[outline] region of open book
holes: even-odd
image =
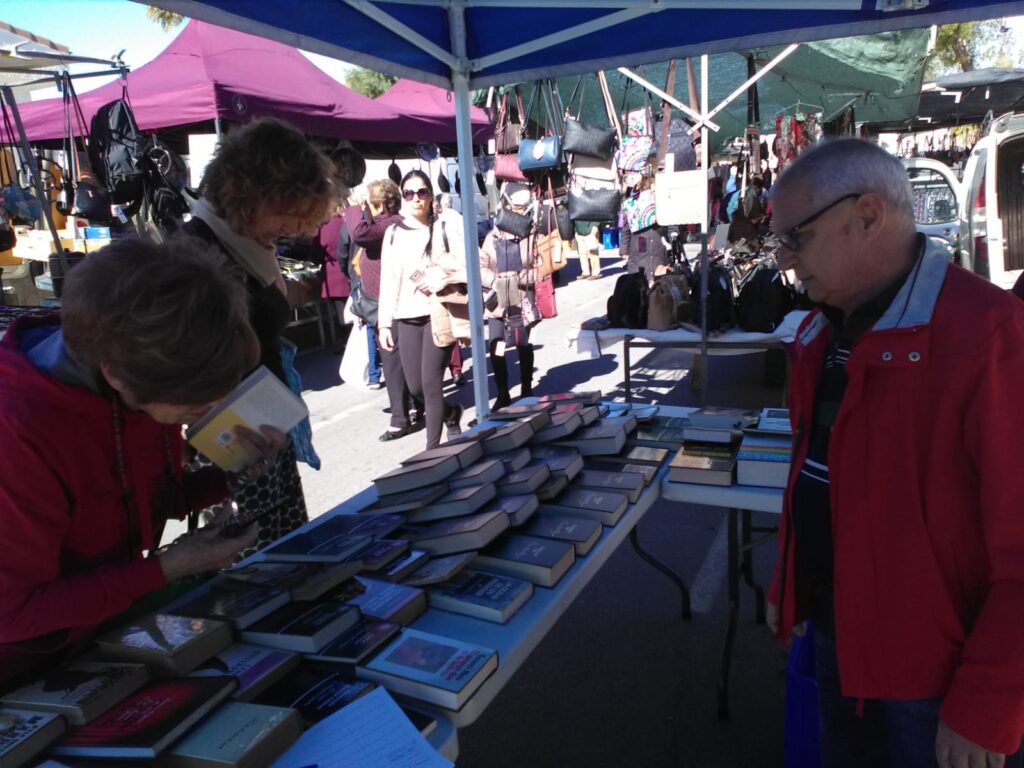
[[[244,469],[252,460],[235,435],[235,427],[244,426],[258,433],[261,426],[271,426],[287,433],[309,414],[303,401],[263,365],[244,380],[218,405],[187,430],[186,437],[190,444],[224,470],[234,472]]]

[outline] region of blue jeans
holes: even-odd
[[[381,378],[382,370],[380,353],[378,345],[377,334],[375,326],[368,324],[365,325],[368,348],[368,383],[379,383]]]
[[[833,605],[830,597],[820,600],[821,608],[815,613],[814,630],[815,667],[819,692],[821,768],[884,768],[936,768],[935,745],[942,697],[913,700],[864,700],[861,715],[856,714],[857,700],[841,694],[835,639]],[[1023,765],[1022,752],[1006,758],[1006,768],[1019,768]]]

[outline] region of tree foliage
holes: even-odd
[[[168,31],[182,23],[184,17],[180,14],[149,6],[147,9],[147,17],[151,20],[159,24],[164,31]]]
[[[396,78],[385,74],[365,69],[356,69],[346,74],[346,85],[356,91],[371,98],[375,98],[385,92],[396,82]]]
[[[957,72],[966,72],[985,67],[1012,67],[1018,62],[1013,58],[1018,49],[1012,30],[998,20],[951,24],[938,26],[935,47],[929,55],[925,76],[932,78]]]

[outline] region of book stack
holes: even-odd
[[[459,572],[454,578],[428,589],[428,599],[431,607],[471,616],[498,623],[505,623],[533,595],[533,584],[522,579],[466,569]]]
[[[669,481],[724,486],[733,485],[739,442],[724,443],[691,441],[683,444],[671,461],[668,472]]]
[[[786,488],[791,463],[792,441],[788,409],[766,408],[761,413],[756,429],[747,431],[743,438],[737,457],[737,479],[739,484],[780,488]]]

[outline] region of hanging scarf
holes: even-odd
[[[260,244],[252,239],[235,233],[225,221],[218,216],[210,204],[204,199],[193,200],[187,197],[192,215],[204,222],[213,232],[222,246],[243,269],[265,286],[276,284],[283,293],[287,293],[274,249]]]

